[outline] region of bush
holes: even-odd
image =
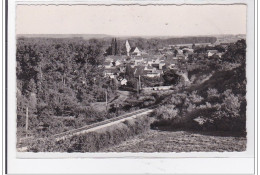
[[[175,105],[164,105],[166,106],[162,106],[155,110],[155,114],[157,119],[160,120],[169,120],[174,119],[178,114],[179,112],[176,108],[175,110]]]
[[[227,90],[224,92],[225,98],[223,101],[223,110],[230,114],[230,117],[238,117],[239,115],[240,106],[240,102],[238,96],[236,96],[230,91],[232,90]]]
[[[209,88],[207,91],[207,96],[208,98],[213,97],[219,97],[219,94],[217,89],[213,88]]]
[[[189,94],[189,98],[191,102],[192,103],[200,103],[203,99],[204,98],[198,95],[197,91],[193,91],[191,94],[190,96]]]

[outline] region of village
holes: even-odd
[[[170,45],[168,47],[158,48],[154,55],[154,51],[148,50],[142,50],[136,46],[132,46],[128,40],[125,41],[126,54],[117,54],[116,51],[117,44],[116,43],[116,38],[112,39],[111,48],[112,50],[111,55],[107,55],[105,59],[104,68],[104,76],[117,81],[120,86],[127,86],[128,78],[126,75],[127,68],[131,67],[133,76],[135,78],[145,77],[152,78],[158,78],[162,76],[166,70],[173,70],[177,73],[182,72],[185,68],[187,64],[194,64],[195,61],[201,59],[209,58],[216,56],[219,58],[223,55],[227,48],[228,44],[226,43],[219,43],[217,42],[213,44],[211,43],[182,44]],[[195,47],[198,48],[204,47],[214,48],[215,46],[219,46],[224,49],[221,51],[214,49],[208,49],[201,53],[195,53]],[[187,75],[182,78],[187,79]],[[184,75],[180,73],[181,77]]]

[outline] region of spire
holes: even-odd
[[[129,43],[127,39],[126,42],[126,46],[127,56],[131,55],[130,54],[130,52],[131,48]]]

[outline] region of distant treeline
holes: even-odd
[[[216,37],[185,37],[181,38],[171,38],[165,39],[155,38],[149,39],[137,38],[129,39],[130,45],[136,46],[140,48],[141,49],[156,49],[169,46],[170,45],[183,44],[187,44],[206,43],[215,43],[217,39]]]
[[[165,39],[161,38],[153,38],[149,39],[139,37],[141,38],[129,38],[128,40],[130,44],[131,47],[137,47],[142,50],[146,51],[157,50],[160,48],[167,47],[170,45],[184,44],[188,44],[207,43],[215,43],[217,39],[216,37],[193,37],[173,38],[169,38]],[[126,54],[126,50],[125,45],[126,39],[119,38],[118,37],[116,41],[117,43],[117,54],[125,55]],[[104,49],[108,49],[105,51],[109,52],[111,49],[112,44],[113,46],[113,42],[112,42],[114,38],[103,38],[101,40],[103,44]]]
[[[187,44],[206,43],[215,43],[217,39],[216,37],[193,37],[173,38],[169,38],[165,39],[159,38],[153,38],[149,39],[143,38],[139,37],[141,38],[129,38],[128,40],[130,44],[131,47],[138,47],[138,48],[143,50],[158,49],[163,47],[167,47],[170,45],[183,44]],[[117,42],[120,47],[121,45],[121,47],[124,52],[125,43],[126,39],[117,38]],[[104,47],[109,47],[111,43],[112,39],[113,38],[103,38],[105,39],[100,39],[103,41],[104,45]]]
[[[157,49],[171,45],[182,44],[186,44],[207,43],[214,43],[218,40],[217,39],[216,37],[210,37],[203,36],[199,37],[180,37],[172,38],[174,37],[164,38],[145,38],[139,37],[119,38],[121,37],[116,38],[118,47],[120,51],[119,50],[118,54],[126,54],[125,43],[127,39],[132,47],[137,47],[142,50]],[[82,37],[62,38],[42,38],[38,37],[30,38],[20,37],[17,39],[22,40],[26,39],[33,40],[50,40],[57,41],[61,40],[74,41],[82,41],[87,42],[95,40],[99,41],[101,45],[100,44],[101,49],[105,52],[111,45],[114,38],[110,37],[106,37],[95,39],[85,39]]]

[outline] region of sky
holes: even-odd
[[[148,5],[146,6],[132,5],[125,6],[121,5],[106,6],[84,5],[17,5],[16,10],[16,34],[104,34],[111,35],[134,36],[184,36],[207,35],[238,34],[246,34],[246,16],[247,5],[178,5]]]

